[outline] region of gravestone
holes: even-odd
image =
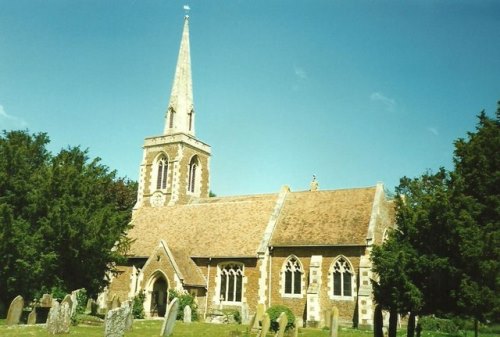
[[[57,301],[53,301],[52,306],[49,312],[46,324],[48,332],[53,335],[58,334],[64,334],[69,333],[69,329],[71,322],[71,309],[69,301],[63,301],[60,305]]]
[[[71,296],[72,303],[71,310],[71,315],[75,314],[76,313],[76,309],[78,305],[77,296],[80,290],[79,288],[78,290],[76,290],[72,291]]]
[[[241,306],[241,323],[244,324],[248,324],[249,320],[249,312],[248,305],[245,301]]]
[[[255,324],[259,325],[258,324],[258,322],[261,322],[265,313],[266,309],[265,304],[261,303],[258,303],[256,309],[256,320]]]
[[[323,318],[324,326],[328,328],[329,330],[331,327],[331,319],[332,313],[331,309],[327,309],[323,311]]]
[[[17,297],[13,299],[9,307],[6,320],[6,325],[15,325],[19,324],[24,305],[24,301],[22,296],[18,295]]]
[[[178,298],[174,298],[169,304],[167,308],[163,324],[161,330],[160,336],[163,337],[167,337],[171,335],[172,334],[176,319],[178,312],[179,305]]]
[[[122,307],[126,307],[127,308],[126,313],[125,328],[125,332],[131,331],[132,329],[133,321],[134,319],[132,310],[133,304],[131,300],[126,300],[122,305]]]
[[[73,313],[73,308],[75,304],[75,302],[73,300],[72,295],[68,294],[64,297],[64,298],[61,303],[61,305],[65,303],[67,303],[70,311],[70,317]]]
[[[330,333],[330,337],[338,337],[339,317],[339,313],[338,308],[334,306],[332,309],[331,318],[331,324]]]
[[[105,337],[123,337],[125,332],[127,319],[128,315],[130,311],[130,307],[127,305],[114,309],[108,311],[105,317]]]
[[[256,321],[256,314],[252,315],[252,316],[249,322],[249,331],[252,330]]]
[[[271,323],[268,313],[264,313],[262,320],[262,327],[260,332],[259,337],[265,337],[269,331]]]
[[[279,327],[276,337],[284,337],[285,330],[288,323],[288,318],[285,312],[282,312],[279,316],[277,320]]]
[[[35,308],[34,306],[32,310],[29,314],[27,320],[27,324],[30,325],[35,325],[37,320],[36,306]]]
[[[183,319],[184,323],[191,323],[192,319],[192,310],[190,306],[188,305],[186,305],[184,309],[183,315]]]
[[[40,300],[40,307],[45,308],[50,308],[52,305],[53,299],[51,295],[49,294],[43,294],[42,298]]]
[[[86,307],[84,313],[88,315],[92,313],[92,309],[93,299],[89,298],[87,301]]]

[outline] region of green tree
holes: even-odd
[[[31,135],[26,131],[10,131],[0,136],[0,255],[4,257],[5,265],[0,271],[0,288],[6,290],[1,292],[0,300],[6,303],[18,293],[29,299],[54,287],[68,291],[85,287],[92,297],[108,283],[103,277],[108,271],[113,271],[113,265],[122,260],[122,253],[128,243],[125,236],[130,221],[131,209],[135,200],[136,183],[116,177],[116,173],[100,163],[99,158],[89,160],[87,152],[75,147],[64,149],[54,156],[45,149],[50,140],[44,133]]]
[[[500,158],[500,101],[494,118],[488,117],[483,110],[478,117],[479,121],[474,132],[469,132],[467,139],[458,139],[455,143],[453,183],[454,183],[453,203],[455,206],[456,220],[459,242],[453,263],[459,268],[462,274],[458,288],[454,295],[457,300],[460,313],[475,318],[477,337],[477,323],[500,318],[500,299],[498,295],[500,288]]]
[[[500,200],[498,190],[500,183],[499,157],[500,147],[499,109],[495,120],[481,113],[475,134],[469,132],[467,140],[460,139],[455,142],[454,169],[451,173],[442,168],[436,173],[427,172],[420,177],[412,179],[404,177],[396,189],[396,229],[382,246],[374,248],[372,256],[375,271],[379,272],[380,278],[375,284],[375,300],[385,308],[405,313],[409,311],[418,314],[463,315],[475,318],[476,322],[499,316],[498,288],[500,281],[499,267],[500,261]]]

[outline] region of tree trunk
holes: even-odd
[[[478,337],[478,320],[476,317],[474,320],[474,333],[475,337]]]
[[[396,337],[397,332],[398,314],[397,309],[393,307],[390,309],[389,326],[388,333],[388,337]]]
[[[380,305],[375,306],[374,315],[374,337],[384,337],[383,334],[383,319],[382,310]]]
[[[410,314],[408,320],[407,333],[407,337],[414,337],[415,333],[415,320],[416,316],[414,312],[410,312]]]

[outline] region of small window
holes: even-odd
[[[156,189],[166,189],[167,187],[168,164],[168,160],[164,155],[157,160],[157,180]]]
[[[284,268],[283,274],[284,280],[284,295],[301,295],[302,291],[302,279],[303,271],[301,265],[299,261],[296,257],[290,257],[286,262]]]
[[[193,157],[190,162],[188,169],[188,192],[193,193],[195,193],[199,173],[198,170],[199,163],[198,158],[197,156],[193,156]]]
[[[243,274],[243,265],[234,263],[232,264],[227,264],[220,267],[220,300],[223,302],[242,302]]]
[[[343,256],[334,263],[332,273],[332,278],[333,286],[332,284],[333,294],[334,297],[353,297],[353,275],[352,268],[349,262]]]
[[[169,111],[169,127],[171,130],[174,126],[174,117],[175,111],[171,106],[168,111]]]

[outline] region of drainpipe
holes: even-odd
[[[271,290],[272,282],[272,252],[273,248],[272,245],[269,249],[269,276],[268,278],[269,282],[268,287],[269,291],[268,302],[268,307],[272,306],[271,305],[272,289]]]
[[[209,295],[210,277],[210,273],[211,257],[208,258],[207,275],[207,287],[205,305],[204,316],[204,320],[206,320],[207,313],[208,309],[208,299]]]

